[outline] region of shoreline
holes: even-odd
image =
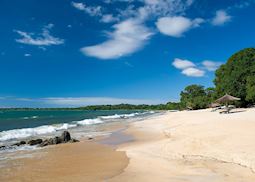
[[[16,156],[12,154],[7,161],[6,159],[6,164],[0,168],[0,181],[9,181],[18,182],[23,180],[28,182],[39,181],[61,181],[65,182],[73,181],[82,182],[86,179],[85,181],[100,181],[108,179],[121,173],[128,164],[129,160],[126,155],[125,152],[117,151],[117,145],[127,141],[131,141],[130,136],[121,133],[127,128],[128,123],[109,123],[109,124],[98,127],[99,131],[113,134],[96,136],[91,140],[84,138],[79,141],[81,142],[74,143],[70,143],[48,146],[44,148],[38,148],[37,150],[23,151],[16,151],[20,154],[20,158],[11,158]]]
[[[33,158],[20,160],[23,166],[18,166],[17,159],[15,167],[9,171],[17,173],[14,177],[6,181],[20,181],[20,179],[33,179],[37,181],[102,181],[108,181],[112,182],[127,181],[147,181],[196,182],[200,181],[207,182],[241,182],[239,181],[251,182],[255,181],[255,144],[252,143],[255,139],[255,121],[254,119],[255,109],[250,109],[236,110],[236,113],[223,115],[207,109],[206,110],[171,112],[166,112],[162,114],[151,116],[144,119],[133,122],[107,126],[105,129],[113,131],[111,135],[96,138],[91,141],[84,140],[79,143],[59,145],[47,148],[39,160]],[[0,180],[5,179],[0,174]]]
[[[213,112],[209,109],[204,110],[190,111],[185,111],[173,113],[167,113],[161,116],[151,118],[144,121],[132,123],[126,132],[134,136],[136,141],[132,143],[125,144],[118,148],[118,151],[125,151],[130,161],[124,172],[112,178],[111,182],[124,181],[149,181],[194,182],[200,181],[207,182],[217,182],[221,181],[228,182],[238,182],[242,181],[249,182],[255,181],[255,147],[254,142],[255,136],[254,132],[255,126],[254,113],[255,115],[255,109],[246,109],[238,110],[232,114],[222,115],[217,112]]]

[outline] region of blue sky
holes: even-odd
[[[241,49],[255,46],[255,0],[249,0],[144,0],[47,0],[41,1],[31,0],[19,1],[0,0],[0,107],[69,107],[93,104],[142,103],[153,104],[171,101],[178,101],[180,91],[190,84],[201,84],[207,87],[213,86],[214,72],[219,65],[225,62],[232,54]]]

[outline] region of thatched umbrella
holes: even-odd
[[[215,101],[217,103],[227,103],[231,101],[236,101],[241,99],[236,97],[226,94],[224,96],[220,98]]]
[[[229,109],[230,110],[228,106],[229,102],[233,101],[237,101],[241,99],[236,97],[226,94],[224,96],[220,98],[215,101],[217,103],[225,103],[226,105],[227,111],[225,112],[229,113]]]

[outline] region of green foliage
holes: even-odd
[[[236,97],[242,98],[241,99],[241,106],[245,106],[251,102],[254,102],[255,98],[254,91],[255,93],[254,86],[255,63],[255,49],[253,48],[248,48],[243,50],[242,50],[230,57],[226,64],[222,65],[218,70],[217,69],[215,74],[216,76],[214,81],[216,88],[216,92],[218,97],[223,95],[227,93]]]
[[[204,87],[200,85],[188,85],[181,93],[181,105],[183,108],[196,109],[200,109],[207,108],[209,104],[213,101],[215,97],[215,93],[214,88],[208,88],[204,89]]]
[[[99,105],[91,106],[81,107],[78,109],[85,110],[168,110],[169,106],[168,104],[150,105],[144,105],[146,104],[140,105],[122,104],[118,104],[120,105]],[[170,108],[172,109],[177,110],[179,107],[176,105],[175,105]]]
[[[207,88],[205,90],[207,97],[209,103],[210,103],[214,102],[217,98],[217,96],[215,92],[215,88],[211,87]]]
[[[247,77],[246,91],[247,93],[246,97],[246,101],[247,101],[251,103],[255,103],[255,75],[253,76],[251,76]]]
[[[177,110],[181,107],[179,107],[179,103],[167,103],[167,104],[149,105],[142,104],[140,105],[122,104],[114,105],[94,105],[81,107],[75,108],[0,108],[0,110],[80,110],[78,111],[87,110],[169,110]]]
[[[181,104],[178,102],[168,102],[166,105],[166,109],[169,110],[181,110],[182,108]]]

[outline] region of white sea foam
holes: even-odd
[[[97,118],[95,119],[86,119],[79,121],[75,122],[79,125],[87,125],[98,124],[103,123],[103,121]]]
[[[134,117],[147,114],[151,114],[155,112],[151,111],[149,112],[139,112],[128,114],[118,114],[107,116],[100,116],[94,119],[86,119],[79,121],[74,121],[70,123],[66,123],[51,125],[45,125],[33,128],[26,128],[9,130],[0,132],[0,142],[3,142],[8,140],[19,139],[30,137],[47,134],[50,134],[60,130],[64,130],[75,127],[99,124],[106,122],[113,119],[125,119]],[[33,116],[29,118],[37,118],[37,116]]]
[[[46,134],[51,133],[53,133],[57,131],[66,129],[78,126],[74,124],[70,124],[64,123],[65,124],[55,125],[46,125],[33,128],[29,128],[17,129],[9,130],[0,132],[0,141],[2,142],[8,140],[25,138],[34,136]]]
[[[123,118],[125,119],[137,116],[148,114],[152,114],[155,112],[153,111],[150,111],[146,112],[140,112],[139,114],[139,112],[127,114],[118,114],[107,116],[102,116],[99,118],[106,119],[119,119]]]
[[[29,119],[35,119],[39,117],[37,116],[32,116],[30,117],[25,117],[21,118],[26,120]]]

